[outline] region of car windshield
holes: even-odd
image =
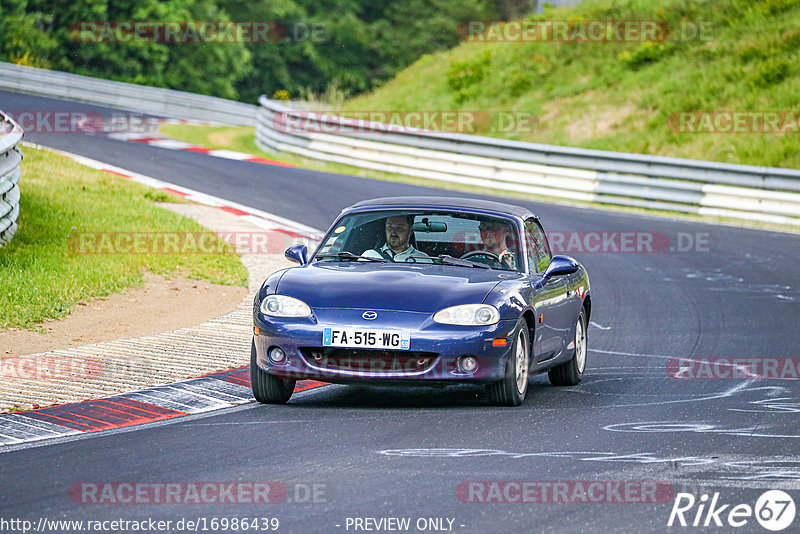
[[[338,221],[315,255],[316,261],[362,261],[414,263],[423,265],[446,264],[469,268],[511,270],[522,271],[522,257],[520,253],[520,244],[516,225],[512,219],[452,210],[378,210],[347,215]]]

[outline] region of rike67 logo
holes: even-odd
[[[755,506],[746,503],[734,504],[721,504],[719,500],[719,493],[714,493],[710,499],[708,494],[704,494],[697,498],[692,493],[677,493],[669,518],[667,526],[722,527],[742,527],[751,522],[754,517],[762,527],[771,531],[781,531],[793,524],[796,514],[795,503],[790,495],[780,490],[771,490],[763,493],[755,502]]]

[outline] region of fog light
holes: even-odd
[[[473,356],[463,356],[459,358],[458,362],[460,370],[465,373],[473,373],[477,369],[478,365],[477,359]]]
[[[270,359],[274,363],[281,363],[285,360],[286,356],[284,351],[278,347],[274,347],[270,349],[268,354]]]

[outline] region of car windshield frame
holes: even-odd
[[[481,222],[491,220],[508,226],[512,240],[509,250],[514,250],[515,264],[513,268],[466,259],[461,259],[461,254],[430,254],[421,248],[417,249],[425,254],[424,261],[399,261],[371,262],[365,259],[360,261],[368,264],[383,263],[411,266],[442,265],[470,268],[474,267],[508,272],[527,273],[527,246],[522,219],[514,215],[490,210],[449,206],[416,205],[400,206],[391,206],[368,206],[344,210],[333,222],[312,254],[310,263],[329,262],[354,262],[366,252],[375,247],[370,247],[360,251],[345,250],[332,248],[333,243],[331,239],[351,230],[341,222],[347,222],[353,217],[375,215],[370,221],[365,221],[358,228],[384,220],[392,214],[407,214],[416,216],[415,225],[420,224],[419,216],[442,216],[460,220]],[[451,243],[453,248],[459,245],[480,247],[473,250],[482,250],[483,244],[477,230],[477,240],[467,241],[460,243]],[[417,243],[431,243],[434,241],[423,239],[417,239]],[[353,255],[337,256],[337,252],[348,252]]]

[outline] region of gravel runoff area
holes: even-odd
[[[252,332],[252,303],[254,294],[268,275],[275,271],[292,265],[282,254],[268,253],[263,254],[245,253],[241,258],[249,273],[248,293],[235,310],[199,324],[148,336],[114,340],[24,356],[4,363],[3,378],[0,382],[0,412],[29,409],[82,401],[175,382],[217,371],[248,365]],[[265,230],[242,218],[216,208],[195,204],[160,203],[162,207],[193,219],[214,232],[238,232],[264,234]]]

